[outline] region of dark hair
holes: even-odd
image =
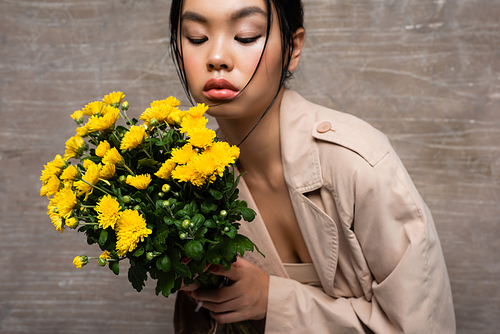
[[[272,23],[272,12],[273,6],[276,11],[282,39],[282,66],[280,83],[275,96],[270,104],[257,123],[247,135],[240,143],[244,141],[257,125],[273,104],[281,89],[292,75],[288,68],[291,58],[293,50],[293,35],[297,29],[303,27],[303,9],[301,0],[265,0],[267,8],[267,30],[265,44],[261,56],[252,76],[240,93],[246,88],[253,78],[259,66],[266,48],[270,30]],[[181,24],[181,20],[183,0],[172,0],[170,15],[170,44],[171,54],[178,74],[187,96],[191,103],[194,104],[189,91],[189,84],[186,77],[182,61],[183,57],[182,48],[178,39],[180,37],[179,28]]]

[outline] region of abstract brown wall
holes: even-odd
[[[500,22],[500,0],[316,0],[305,0],[307,45],[292,87],[311,100],[361,117],[388,135],[433,213],[447,263],[452,286],[459,333],[497,333],[500,326]],[[74,256],[91,251],[83,236],[69,230],[60,235],[52,226],[45,213],[48,200],[39,197],[40,171],[45,163],[64,151],[64,142],[75,132],[70,113],[114,90],[124,91],[136,117],[155,99],[173,95],[187,103],[168,54],[168,0],[0,0],[0,333],[171,333],[173,298],[155,297],[152,281],[140,295],[129,284],[125,272],[116,278],[109,270],[92,265],[77,271],[71,263]]]

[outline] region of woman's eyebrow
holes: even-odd
[[[267,13],[264,10],[257,6],[248,6],[250,7],[245,7],[234,12],[231,16],[231,21],[237,21],[243,18],[257,14],[267,17]],[[181,19],[184,21],[192,21],[202,23],[206,23],[208,22],[207,18],[202,15],[192,11],[187,11],[182,14]]]

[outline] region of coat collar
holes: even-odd
[[[286,182],[294,189],[301,193],[313,191],[321,187],[323,183],[318,150],[315,139],[311,134],[311,130],[317,118],[316,105],[306,100],[294,91],[286,90],[281,101],[280,112],[280,133],[282,160]]]

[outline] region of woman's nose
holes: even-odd
[[[213,46],[210,51],[210,53],[207,59],[207,68],[210,70],[222,70],[231,71],[233,67],[233,62],[231,58],[227,43],[228,42],[224,43],[224,41],[218,41],[213,44]]]

